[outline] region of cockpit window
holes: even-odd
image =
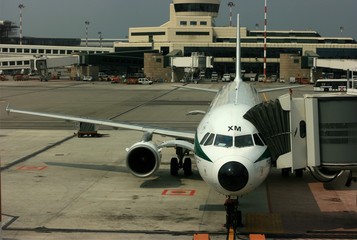
[[[254,144],[253,145],[253,140],[251,135],[242,135],[240,136],[236,136],[235,139],[235,146],[240,148],[244,147],[253,146]]]
[[[267,145],[263,137],[259,132],[258,134],[260,138],[263,142],[264,145]]]
[[[200,145],[202,145],[206,140],[210,134],[211,133],[206,133],[200,142]]]
[[[215,139],[214,144],[215,146],[224,147],[232,147],[233,143],[233,137],[231,136],[217,134]]]
[[[264,146],[265,145],[261,138],[257,135],[259,134],[253,134],[253,138],[254,138],[255,145],[262,146]]]
[[[204,144],[205,146],[210,145],[212,145],[215,137],[215,134],[211,133],[207,139]]]

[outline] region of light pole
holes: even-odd
[[[266,82],[267,76],[267,69],[266,65],[267,59],[266,60],[267,56],[267,0],[264,0],[264,62],[263,66],[264,82]]]
[[[98,33],[99,35],[100,46],[102,49],[102,32],[99,31]]]
[[[86,47],[88,47],[88,27],[90,23],[89,21],[85,21],[86,29]]]
[[[20,45],[22,45],[22,40],[23,36],[22,31],[22,9],[26,7],[22,4],[20,4],[18,5],[20,12]]]
[[[229,17],[230,25],[232,28],[232,7],[233,7],[236,5],[232,2],[228,2],[228,6],[230,9],[230,16]]]
[[[339,29],[340,29],[341,36],[344,30],[344,27],[342,26],[341,25]]]

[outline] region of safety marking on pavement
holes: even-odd
[[[163,196],[194,196],[196,192],[196,190],[189,189],[191,190],[185,189],[165,189],[162,193]]]
[[[30,170],[41,171],[46,169],[48,167],[46,166],[22,166],[15,169],[18,170],[26,171]]]

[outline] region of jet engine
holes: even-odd
[[[158,148],[156,144],[151,141],[143,141],[136,143],[128,149],[127,148],[127,153],[126,164],[129,169],[133,175],[141,178],[148,177],[155,173],[158,169],[160,165],[161,159],[161,153]]]
[[[321,182],[329,182],[333,180],[340,175],[344,171],[342,170],[331,170],[327,168],[319,166],[320,167],[314,167],[310,168],[311,173],[315,179]]]

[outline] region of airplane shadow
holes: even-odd
[[[201,181],[202,179],[199,174],[198,171],[193,171],[193,174],[190,176],[184,176],[183,173],[179,174],[178,176],[174,176],[170,175],[170,173],[168,169],[162,169],[164,170],[160,170],[152,177],[154,178],[149,179],[142,183],[140,187],[143,188],[176,188],[185,185],[182,181],[182,180],[186,179],[193,180],[197,180]]]
[[[197,180],[201,181],[202,179],[199,174],[197,170],[193,170],[193,175],[189,176],[184,176],[182,173],[177,176],[170,176],[170,169],[161,169],[156,172],[153,176],[146,178],[148,179],[143,179],[143,182],[140,186],[140,188],[176,188],[184,185],[182,182],[183,179]],[[45,162],[46,165],[51,166],[65,167],[68,168],[85,169],[103,171],[122,173],[129,173],[129,170],[124,166],[119,166],[103,164],[102,165],[94,164],[85,164],[71,163],[49,162]]]

